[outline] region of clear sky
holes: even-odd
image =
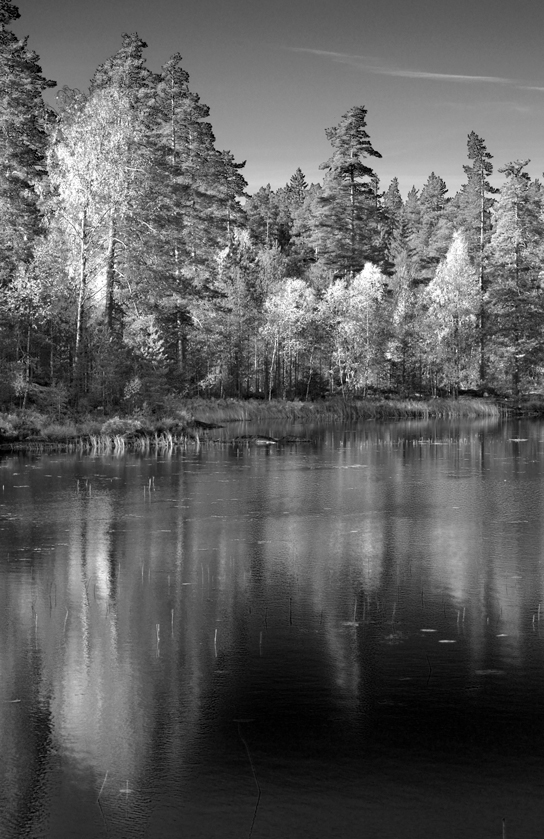
[[[137,32],[148,43],[147,58],[149,68],[156,71],[175,52],[181,52],[192,88],[211,109],[210,119],[220,148],[229,149],[237,161],[247,160],[245,175],[250,192],[269,182],[274,189],[284,185],[299,165],[309,182],[322,180],[319,164],[329,157],[330,147],[324,134],[351,106],[364,105],[368,110],[368,130],[373,144],[384,159],[371,161],[385,189],[392,177],[397,176],[404,196],[413,183],[419,189],[432,171],[443,177],[453,195],[463,181],[467,135],[473,130],[485,140],[496,170],[512,159],[530,159],[529,174],[541,178],[544,170],[544,69],[542,41],[544,4],[525,0],[305,0],[57,0],[14,0],[22,16],[12,27],[19,36],[29,35],[29,44],[40,56],[43,73],[60,84],[85,90],[96,67],[119,48],[123,32]]]

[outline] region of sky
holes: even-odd
[[[119,49],[123,32],[137,32],[148,44],[146,55],[149,68],[157,72],[173,53],[180,52],[193,89],[208,106],[218,148],[230,150],[238,162],[247,161],[244,172],[250,194],[270,182],[273,189],[284,186],[299,166],[310,183],[323,180],[319,165],[331,155],[324,128],[336,125],[349,108],[362,105],[367,108],[367,129],[373,145],[383,158],[370,160],[383,190],[397,176],[403,196],[414,184],[419,190],[432,171],[444,179],[452,196],[464,181],[467,136],[472,130],[482,137],[493,157],[495,185],[503,180],[497,170],[513,159],[531,160],[527,170],[533,178],[542,178],[544,167],[544,67],[542,45],[544,5],[534,0],[409,0],[168,0],[14,0],[22,16],[11,27],[18,36],[29,35],[29,45],[39,54],[44,75],[59,84],[86,90],[96,68]],[[46,96],[54,104],[55,89]]]

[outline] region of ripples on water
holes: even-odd
[[[81,458],[72,456],[5,456],[0,462],[0,835],[8,837],[278,837],[501,837],[505,817],[509,839],[533,835],[542,818],[542,722],[544,629],[541,500],[544,430],[541,424],[444,426],[426,423],[288,429],[313,443],[260,449],[214,446],[174,457]],[[269,425],[258,432],[279,436],[283,430]]]

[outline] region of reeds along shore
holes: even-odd
[[[188,400],[185,404],[186,409],[195,417],[206,422],[222,422],[264,420],[307,421],[330,420],[346,421],[367,420],[387,420],[417,418],[458,418],[500,417],[502,410],[494,400],[473,398],[416,400],[418,399],[352,399],[332,398],[315,402],[290,401],[278,400],[269,401],[255,400],[216,399],[212,400],[196,399]]]
[[[209,400],[199,399],[181,400],[170,416],[97,418],[67,419],[51,418],[31,410],[0,414],[0,447],[4,449],[63,450],[102,454],[121,454],[127,451],[165,451],[192,446],[214,439],[213,428],[232,422],[266,421],[339,422],[363,420],[388,421],[400,419],[455,419],[498,418],[507,411],[492,400],[475,398],[419,400],[384,399],[346,400],[338,398],[316,402],[303,402],[221,399]]]

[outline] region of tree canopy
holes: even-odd
[[[540,332],[544,311],[544,209],[542,184],[527,175],[527,160],[514,160],[499,168],[503,186],[492,186],[493,158],[483,138],[473,131],[468,135],[464,185],[452,196],[442,176],[432,170],[423,185],[402,195],[397,177],[382,191],[373,163],[382,157],[371,140],[367,107],[355,104],[325,131],[331,154],[321,165],[323,182],[310,184],[299,166],[282,188],[265,184],[248,196],[243,163],[216,143],[209,109],[192,88],[181,54],[171,55],[157,73],[147,67],[145,41],[136,33],[122,35],[119,49],[96,69],[86,93],[66,87],[58,91],[56,109],[44,104],[43,92],[56,84],[43,76],[37,55],[10,28],[20,17],[15,4],[0,0],[0,281],[4,303],[0,313],[0,399],[3,405],[70,405],[74,410],[155,411],[188,394],[307,398],[337,393],[359,395],[379,391],[437,394],[490,389],[517,394],[544,386],[544,341]]]

